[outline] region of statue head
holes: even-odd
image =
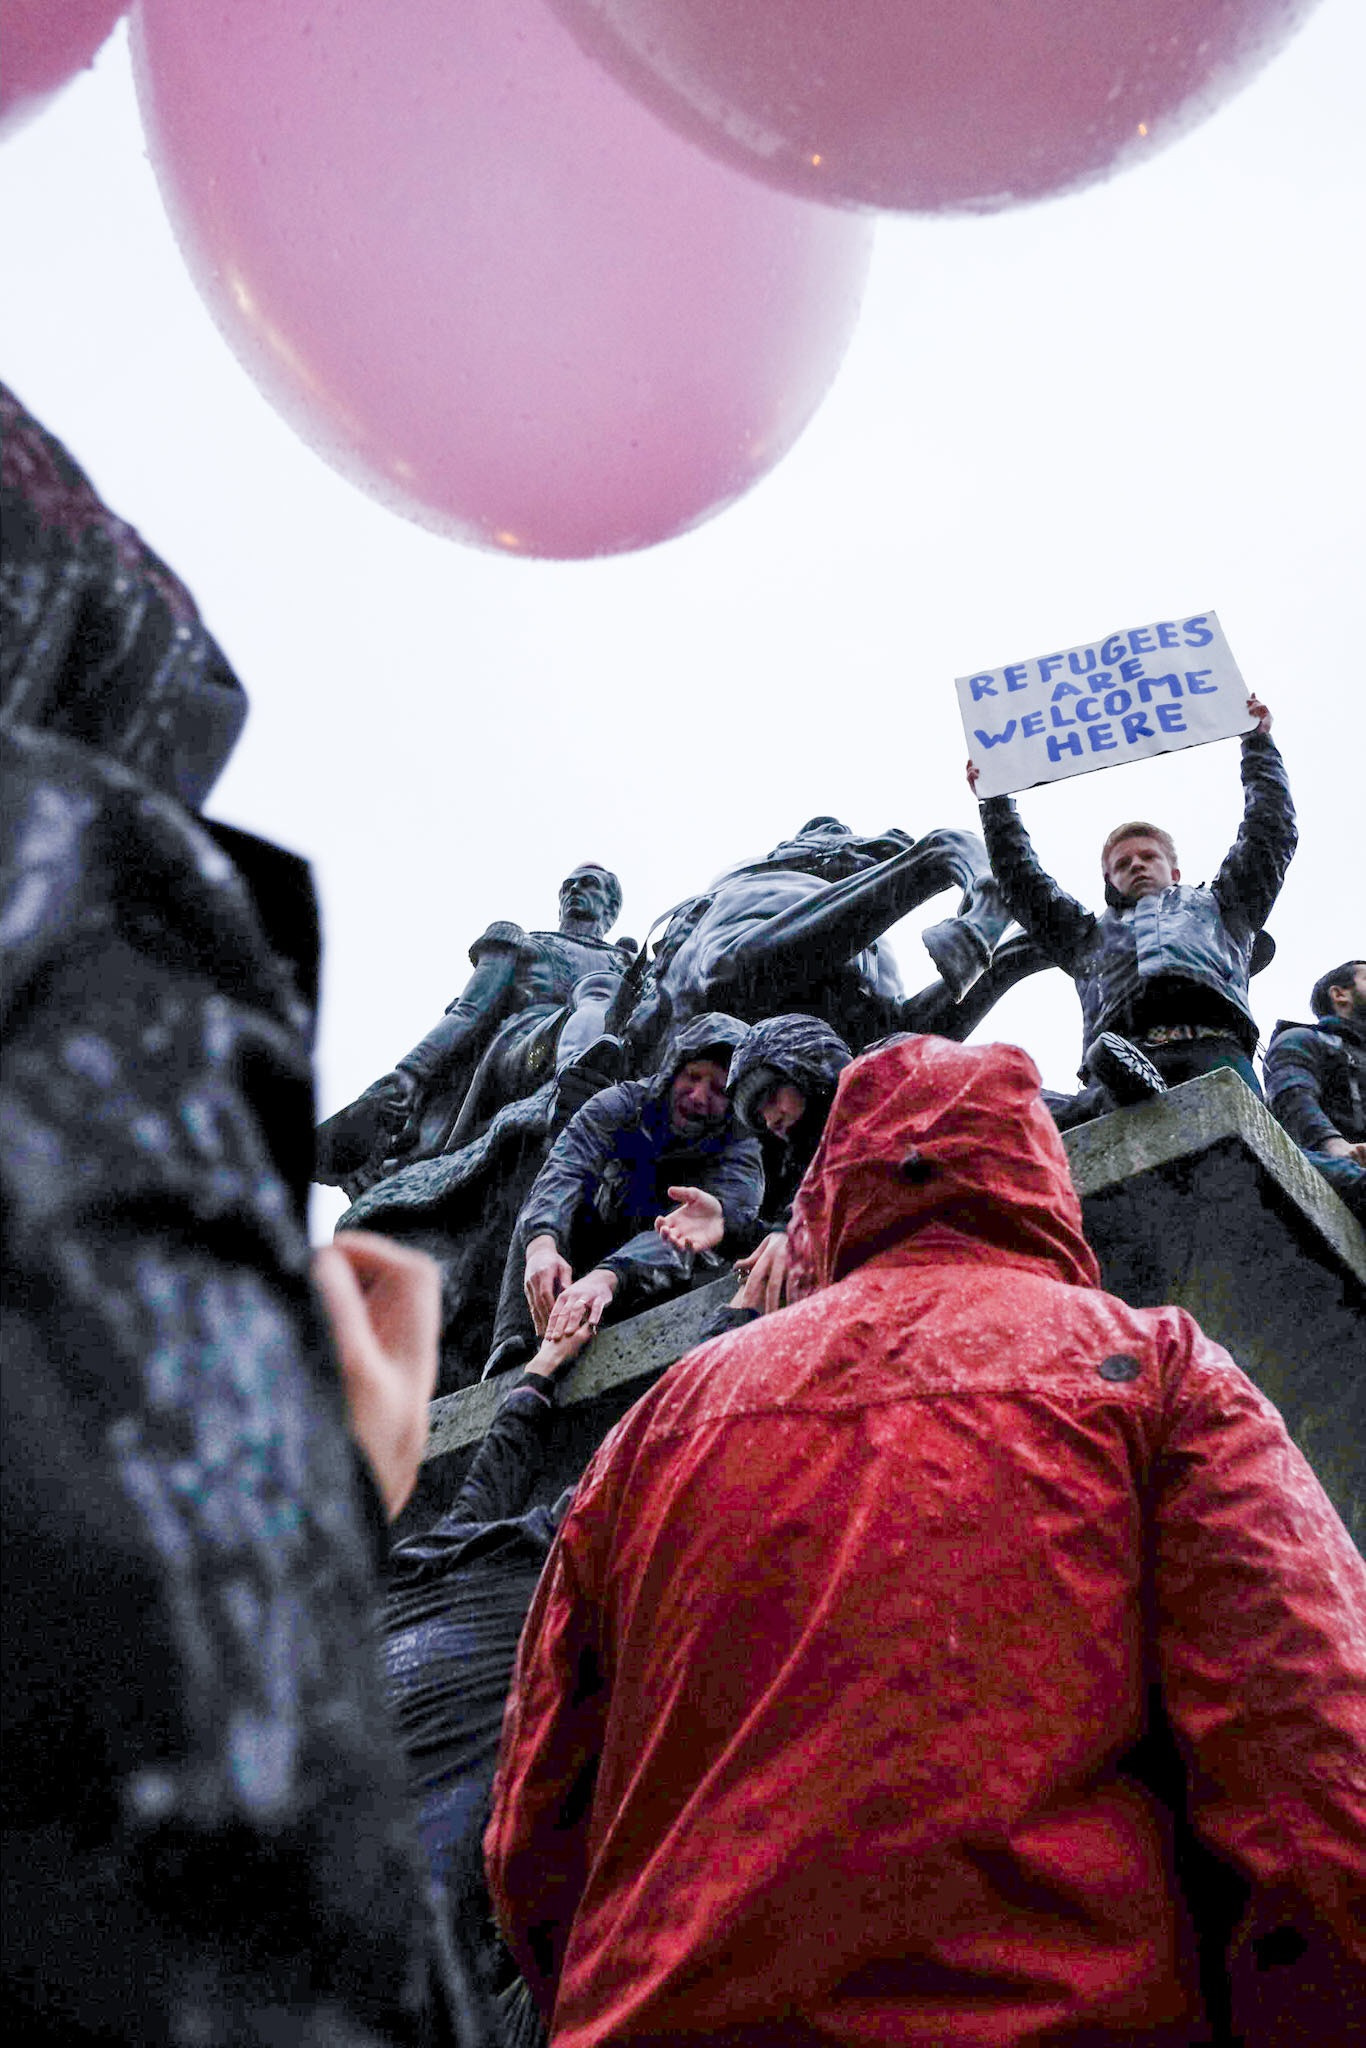
[[[578,866],[563,880],[559,892],[560,931],[580,936],[603,937],[618,917],[622,904],[621,886],[615,874],[598,864],[586,863]]]

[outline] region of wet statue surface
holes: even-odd
[[[496,922],[469,948],[474,974],[431,1031],[391,1071],[318,1129],[317,1177],[355,1196],[402,1167],[452,1151],[477,1136],[502,1106],[531,1092],[602,1031],[606,1008],[635,949],[630,940],[609,943],[604,936],[621,910],[621,887],[613,872],[585,863],[567,875],[559,890],[560,921],[557,931],[527,931],[512,922]]]
[[[902,831],[861,839],[837,820],[821,816],[766,855],[725,871],[707,891],[668,912],[656,950],[606,938],[622,903],[617,877],[593,865],[576,869],[560,887],[560,930],[552,933],[495,923],[470,950],[475,973],[437,1025],[393,1070],[320,1128],[318,1178],[346,1188],[354,1203],[338,1227],[376,1229],[430,1252],[442,1267],[444,1290],[442,1393],[473,1382],[483,1371],[508,1247],[522,1202],[557,1132],[598,1088],[657,1068],[674,1033],[705,1011],[722,1010],[751,1023],[793,1011],[819,1016],[859,1051],[890,1032],[913,1029],[964,1039],[1012,983],[1047,963],[1027,938],[1002,939],[1008,923],[981,840],[972,833],[940,829],[915,842]],[[884,933],[913,909],[952,886],[962,891],[959,911],[922,934],[939,976],[908,999]]]

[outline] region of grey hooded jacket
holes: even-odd
[[[1075,980],[1083,1012],[1083,1054],[1101,1031],[1133,1033],[1160,1023],[1197,1022],[1223,1026],[1251,1054],[1258,1036],[1247,997],[1254,945],[1279,892],[1298,839],[1283,760],[1270,737],[1254,730],[1242,740],[1241,772],[1246,804],[1237,838],[1208,888],[1175,884],[1159,894],[1128,902],[1106,885],[1107,910],[1097,917],[1043,872],[1010,797],[987,798],[979,807],[989,856],[1010,912],[1048,955]]]

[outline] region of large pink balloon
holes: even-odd
[[[0,0],[0,131],[9,132],[40,111],[45,102],[82,68],[90,64],[128,4],[128,0]]]
[[[583,44],[683,133],[774,185],[829,202],[897,209],[990,211],[1079,187],[1144,158],[1209,114],[1269,60],[1306,17],[1316,0],[553,0]]]
[[[576,557],[646,546],[689,527],[744,491],[790,447],[827,389],[853,327],[870,249],[867,223],[766,190],[681,141],[581,52],[541,0],[238,0],[210,7],[141,0],[132,22],[140,98],[153,159],[191,270],[231,345],[271,399],[321,455],[396,510],[454,538],[537,555]]]

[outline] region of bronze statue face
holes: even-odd
[[[582,864],[565,878],[559,890],[560,926],[562,931],[590,931],[595,938],[603,936],[618,916],[621,903],[620,885],[614,873],[594,864]]]

